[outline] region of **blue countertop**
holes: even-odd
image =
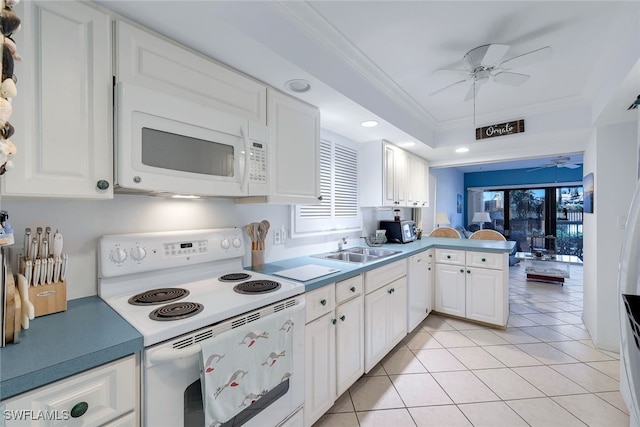
[[[19,344],[8,344],[0,350],[0,399],[4,399],[135,353],[143,349],[143,337],[131,326],[97,296],[91,296],[68,301],[67,311],[38,317],[30,322],[30,329],[21,331],[21,338]]]
[[[516,242],[512,241],[497,241],[473,239],[461,239],[425,237],[407,244],[386,244],[381,247],[401,252],[383,259],[363,264],[335,261],[306,256],[283,260],[265,264],[262,270],[256,270],[264,274],[273,275],[277,272],[310,264],[335,268],[341,271],[303,282],[305,286],[305,291],[310,291],[334,282],[342,280],[413,255],[433,247],[437,248],[508,253],[512,251]],[[244,268],[251,270],[250,266]]]

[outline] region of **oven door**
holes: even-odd
[[[120,192],[124,191],[222,196],[266,195],[268,188],[268,148],[269,132],[266,126],[178,98],[136,86],[120,83],[117,88],[116,143],[116,183]]]
[[[210,338],[230,329],[232,324],[243,324],[243,318],[253,318],[255,311],[211,327],[205,328],[149,348],[144,351],[143,394],[143,426],[203,427],[204,415],[200,377],[201,366],[199,341]],[[289,379],[288,389],[279,393],[276,389],[263,409],[243,424],[233,424],[251,427],[262,427],[279,426],[300,410],[304,402],[304,343],[305,299],[302,295],[273,306],[284,304],[294,311],[293,341],[294,367],[293,375]],[[264,318],[266,307],[259,311]],[[270,396],[265,394],[256,404]],[[291,306],[290,301],[295,301],[295,306]]]

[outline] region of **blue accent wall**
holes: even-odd
[[[556,183],[561,184],[567,182],[582,182],[583,174],[583,168],[581,166],[575,169],[551,167],[529,172],[530,169],[519,169],[496,171],[465,173],[464,176],[465,194],[468,187],[494,187],[499,186],[530,185]]]

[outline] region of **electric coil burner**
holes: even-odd
[[[162,288],[158,289],[153,289],[133,296],[129,298],[128,303],[134,305],[153,305],[167,303],[177,301],[189,295],[189,291],[181,288]]]
[[[281,287],[280,283],[270,280],[263,279],[265,280],[255,280],[243,282],[238,284],[234,286],[233,290],[238,293],[243,294],[258,294],[272,292],[277,290]]]
[[[231,274],[226,274],[220,277],[219,278],[220,281],[225,282],[236,282],[246,280],[251,278],[251,275],[247,273],[229,273]]]
[[[180,302],[168,304],[158,308],[150,313],[149,316],[152,320],[165,321],[181,320],[195,315],[202,311],[204,307],[201,303],[186,302]]]

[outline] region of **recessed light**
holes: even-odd
[[[464,147],[460,147],[455,150],[456,153],[464,153],[469,151],[469,148]]]
[[[309,81],[302,79],[292,79],[294,80],[290,80],[285,83],[285,87],[291,91],[299,93],[308,92],[311,88],[311,84]]]
[[[364,127],[374,127],[378,125],[380,123],[374,120],[368,120],[370,121],[365,121],[361,123],[361,126]]]

